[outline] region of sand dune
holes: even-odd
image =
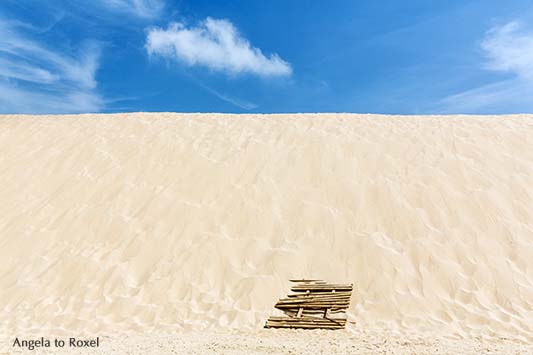
[[[350,329],[374,329],[417,334],[448,334],[458,337],[507,338],[525,342],[533,342],[533,116],[391,116],[332,114],[278,115],[157,114],[129,114],[60,116],[0,116],[0,333],[10,336],[17,334],[103,334],[121,331],[165,331],[231,328],[258,329],[272,312],[275,301],[287,292],[289,277],[318,277],[334,282],[355,282],[355,291],[349,313]]]

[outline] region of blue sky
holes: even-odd
[[[305,1],[109,0],[41,0],[1,0],[0,5],[0,113],[68,113],[152,111],[262,113],[291,112],[339,112],[417,114],[474,113],[484,114],[533,112],[533,6],[530,1],[477,0],[417,1],[372,0],[362,1]]]

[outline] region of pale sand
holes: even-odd
[[[198,354],[290,353],[319,350],[332,354],[331,344],[340,343],[333,353],[379,353],[364,346],[374,338],[380,350],[400,353],[434,354],[480,353],[483,349],[503,353],[533,354],[533,116],[392,116],[336,114],[294,115],[136,114],[59,116],[0,116],[0,340],[0,352],[11,353],[13,336],[108,336],[103,347],[125,353],[174,353],[191,353],[187,346],[198,348]],[[334,282],[355,282],[347,331],[336,332],[269,331],[261,329],[276,300],[287,293],[289,277],[318,277]],[[152,345],[140,350],[150,340]]]

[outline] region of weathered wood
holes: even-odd
[[[316,279],[292,279],[288,281],[299,283],[311,283],[326,284],[326,282],[322,280]]]
[[[351,291],[339,291],[335,292],[315,292],[307,294],[305,293],[300,293],[288,294],[287,297],[290,298],[298,298],[311,297],[327,295],[338,296],[346,296],[350,297],[351,295]]]
[[[310,298],[292,299],[283,299],[279,300],[276,304],[303,304],[317,302],[349,302],[350,298],[348,297],[340,297],[336,298],[332,297],[308,297]]]
[[[347,309],[349,306],[349,304],[337,304],[333,305],[329,304],[306,304],[304,305],[279,305],[274,308],[279,309],[296,309],[296,310],[300,308],[309,309],[324,308],[341,309],[339,308]]]
[[[267,320],[272,323],[278,322],[282,322],[296,324],[313,324],[336,325],[341,325],[346,323],[346,319],[338,318],[340,319],[330,318],[306,317],[297,318],[275,317],[271,317]]]
[[[296,292],[304,292],[308,291],[313,292],[330,292],[335,290],[336,291],[351,291],[353,290],[353,286],[349,285],[330,285],[326,284],[322,285],[321,284],[317,284],[315,285],[296,285],[291,287],[291,291]]]
[[[349,305],[349,301],[345,301],[337,301],[333,302],[333,301],[329,302],[321,301],[314,301],[295,303],[279,303],[275,305],[275,308],[284,308],[303,307],[307,307],[313,305],[322,305],[326,307],[329,305],[333,306],[332,307],[336,306],[340,306]]]
[[[279,301],[275,304],[277,305],[295,305],[302,304],[302,305],[310,303],[344,303],[348,302],[349,304],[350,299],[348,298],[340,298],[336,299],[328,298],[315,298],[313,299],[304,300],[284,301]]]
[[[305,287],[310,286],[319,287],[338,288],[349,288],[353,286],[353,284],[338,284],[320,283],[298,283],[295,285],[291,287]]]
[[[279,304],[274,307],[277,309],[283,309],[292,308],[296,309],[301,308],[307,308],[305,309],[312,308],[349,308],[349,302],[344,303],[310,303],[293,305],[289,304]]]
[[[321,317],[323,316],[323,312],[325,308],[317,308],[313,309],[307,309],[303,311],[302,312],[302,316],[314,316]],[[298,310],[292,309],[282,309],[283,312],[290,317],[296,317]],[[346,308],[342,309],[333,309],[329,308],[329,314],[333,314],[338,315],[345,314],[346,310]]]
[[[308,303],[325,302],[329,303],[340,302],[349,302],[350,298],[348,297],[341,297],[337,298],[333,297],[308,297],[310,298],[288,299],[284,299],[280,300],[275,304],[304,304]]]
[[[282,319],[277,320],[273,319],[268,320],[270,324],[281,323],[303,324],[314,324],[335,325],[343,325],[347,322],[344,320],[329,320],[325,322],[321,322],[310,320],[306,320],[306,318],[322,319],[324,320],[324,318],[322,318],[309,316],[305,318],[293,318],[285,317]]]
[[[289,294],[287,298],[282,298],[281,300],[307,299],[314,298],[341,298],[345,297],[350,298],[351,296],[351,292],[322,292],[316,293],[312,292],[314,293],[310,293],[290,295]]]
[[[282,298],[275,304],[275,308],[279,309],[285,313],[288,317],[270,317],[265,324],[265,328],[293,328],[316,329],[341,329],[345,327],[346,323],[346,318],[332,318],[330,314],[335,314],[344,313],[349,306],[353,285],[339,284],[328,284],[324,281],[320,280],[300,279],[302,280],[293,279],[292,282],[297,283],[290,289],[295,294],[289,294],[286,298]]]
[[[323,313],[323,309],[311,309],[305,310],[305,308],[302,312],[302,316],[315,316],[320,315],[320,317]],[[283,312],[291,317],[295,317],[296,316],[298,311],[294,311],[293,309],[282,309]],[[335,311],[329,310],[329,314],[339,313],[343,313],[344,311]]]
[[[304,299],[321,298],[349,298],[352,296],[348,293],[344,292],[332,293],[334,292],[320,292],[318,293],[301,294],[291,297],[281,298],[280,300],[294,301],[295,300],[301,299],[306,300]]]
[[[265,326],[268,328],[291,328],[312,329],[342,329],[346,326],[345,325],[339,324],[324,324],[302,323],[294,323],[279,322],[275,323],[269,323]]]
[[[349,298],[352,296],[351,295],[345,292],[340,293],[340,292],[336,293],[330,292],[321,292],[317,293],[301,294],[292,297],[281,298],[281,300],[288,300],[288,301],[300,299],[321,298]]]
[[[345,328],[345,326],[341,325],[325,325],[307,324],[303,324],[281,323],[277,323],[275,324],[267,324],[266,323],[265,328],[269,328],[292,329],[313,329],[336,330],[340,330]]]
[[[283,328],[296,328],[319,329],[340,329],[344,328],[346,323],[346,319],[338,318],[340,319],[328,318],[307,317],[297,318],[275,317],[270,317],[267,321],[265,327],[270,328],[270,327]]]

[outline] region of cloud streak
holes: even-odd
[[[533,82],[533,30],[526,30],[523,25],[516,21],[514,21],[502,26],[495,27],[488,31],[484,40],[482,41],[481,46],[489,60],[485,67],[490,70],[511,73],[526,81]]]
[[[196,84],[208,92],[216,97],[237,107],[247,111],[252,110],[260,106],[257,104],[234,97],[221,93],[210,87],[198,81],[195,81]]]
[[[188,66],[202,66],[214,71],[222,72],[232,75],[248,73],[262,77],[277,77],[290,76],[292,72],[291,65],[274,53],[269,56],[265,56],[260,49],[252,46],[247,39],[243,38],[232,23],[226,20],[208,18],[195,27],[187,27],[181,23],[172,23],[165,29],[156,27],[148,30],[146,44],[146,49],[149,55],[155,55],[178,61]]]
[[[79,50],[75,53],[66,52],[56,48],[50,48],[41,44],[36,40],[32,38],[31,26],[0,20],[0,113],[70,113],[99,111],[104,103],[95,90],[97,85],[95,75],[99,65],[100,47],[96,42],[87,41],[79,44]]]
[[[164,8],[164,2],[161,0],[101,0],[101,4],[106,7],[112,10],[116,10],[124,13],[133,15],[140,18],[149,19],[155,18],[160,15]]]
[[[532,111],[533,105],[533,31],[516,20],[500,26],[496,26],[487,31],[484,38],[479,45],[486,59],[481,68],[496,73],[507,74],[507,78],[451,95],[443,99],[441,103],[445,108],[445,112],[480,113],[503,113]]]

